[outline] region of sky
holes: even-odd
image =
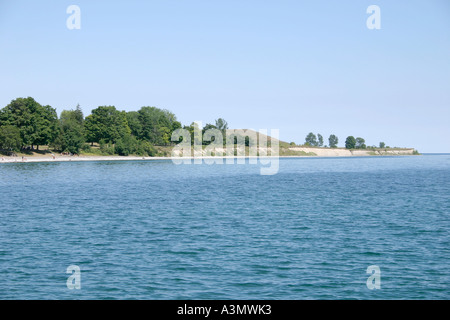
[[[86,117],[97,106],[114,105],[118,110],[137,111],[143,106],[154,106],[172,111],[185,126],[196,120],[211,124],[219,117],[225,118],[231,128],[278,129],[282,141],[303,143],[308,132],[323,134],[326,144],[331,133],[339,136],[339,146],[343,146],[347,136],[363,137],[368,145],[378,145],[381,140],[391,147],[413,147],[422,152],[450,152],[450,0],[399,0],[395,1],[361,0],[324,1],[320,0],[132,0],[124,1],[44,0],[38,1],[0,0],[0,109],[16,98],[30,96],[43,105],[50,105],[59,111],[74,109],[79,103]],[[69,29],[66,22],[71,15],[66,12],[70,4],[80,7],[80,29]],[[366,22],[371,16],[366,10],[372,4],[380,7],[380,29],[368,29]]]

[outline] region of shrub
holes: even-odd
[[[117,141],[115,145],[115,153],[122,156],[127,156],[130,154],[135,154],[138,148],[138,142],[135,137],[130,135],[126,135]]]
[[[348,136],[345,142],[345,145],[346,149],[354,149],[356,145],[356,139],[352,136]]]
[[[133,154],[144,156],[154,156],[157,152],[156,150],[150,142],[143,140],[137,140],[135,136],[130,135],[126,135],[117,141],[115,145],[115,150],[114,148],[115,153],[121,156],[127,156]]]
[[[100,140],[99,144],[100,146],[100,150],[103,154],[112,155],[114,154],[114,146],[111,145],[106,143],[105,140]]]
[[[153,145],[150,142],[146,141],[140,141],[139,150],[142,151],[142,155],[153,156],[155,156],[157,152]]]
[[[12,126],[7,125],[9,126],[6,126],[0,127],[0,149],[3,149],[13,151],[17,151],[21,148],[22,141],[19,128]]]
[[[82,145],[81,148],[82,151],[87,152],[91,151],[91,148],[89,144],[87,143],[86,143]]]

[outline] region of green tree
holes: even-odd
[[[338,141],[338,137],[336,135],[332,134],[329,137],[329,144],[330,148],[337,148]]]
[[[72,110],[71,116],[73,120],[80,124],[80,125],[84,125],[84,117],[83,113],[79,104],[78,103],[75,109],[76,110]]]
[[[126,135],[116,141],[115,148],[115,153],[116,153],[122,156],[127,156],[136,152],[138,144],[137,140],[134,136],[130,135]]]
[[[0,149],[8,151],[19,151],[19,150],[22,145],[22,141],[19,128],[9,125],[5,125],[7,126],[1,126],[0,129]]]
[[[129,127],[132,135],[139,138],[142,134],[142,125],[139,119],[139,112],[135,111],[131,111],[126,114]]]
[[[38,108],[38,113],[36,119],[36,126],[35,139],[33,144],[37,146],[37,150],[39,150],[39,145],[48,145],[57,137],[58,133],[58,117],[55,109],[48,105]]]
[[[229,129],[228,127],[228,123],[222,118],[218,118],[220,119],[215,120],[215,127],[219,130],[223,131]]]
[[[126,135],[117,141],[115,145],[114,152],[119,155],[123,156],[127,156],[131,154],[141,155],[146,156],[146,155],[151,156],[155,155],[156,151],[152,145],[147,141],[138,140],[135,136],[131,135]]]
[[[386,146],[384,142],[380,142],[379,144],[379,148],[385,148],[385,146]]]
[[[320,147],[322,147],[324,142],[323,137],[321,134],[317,134],[317,138],[318,140],[317,145]]]
[[[83,114],[80,107],[78,105],[75,110],[66,111],[68,110],[62,111],[60,118],[60,137],[59,142],[61,150],[62,151],[78,154],[85,142],[84,125],[84,119]]]
[[[358,149],[366,149],[365,139],[364,139],[360,137],[356,138],[355,148]]]
[[[222,132],[223,140],[223,144],[226,145],[226,141],[227,131],[229,128],[227,121],[226,122],[223,118],[219,118],[215,120],[215,127]]]
[[[305,144],[311,146],[317,146],[318,144],[317,138],[315,134],[311,132],[306,136],[305,140]]]
[[[125,111],[119,111],[113,106],[100,106],[92,111],[92,114],[86,117],[85,121],[86,141],[93,143],[94,142],[99,142],[104,139],[106,143],[114,143],[119,139],[128,134],[132,134],[128,125],[126,113]]]
[[[52,142],[58,135],[58,127],[57,114],[55,109],[47,105],[43,106],[30,97],[26,98],[18,98],[14,100],[3,109],[0,116],[2,125],[11,125],[19,128],[23,146],[35,146],[35,144],[39,150],[39,145],[46,145]]]
[[[142,128],[139,138],[146,140],[155,145],[167,145],[171,144],[170,138],[173,131],[181,127],[181,123],[177,121],[175,115],[171,112],[167,110],[161,109],[154,107],[142,107],[139,111],[139,120],[141,124]]]
[[[92,115],[88,115],[85,119],[85,127],[84,125],[85,131],[85,140],[93,145],[95,143],[93,142],[98,142],[102,139],[100,139],[101,135],[100,123],[95,120],[95,116],[91,114]]]
[[[184,126],[183,129],[185,129],[190,133],[191,137],[191,144],[194,145],[194,141],[196,145],[202,144],[202,141],[199,140],[199,137],[196,137],[194,133],[195,133],[196,130],[200,130],[199,126],[198,126],[197,122],[192,122],[190,126]]]
[[[348,136],[346,139],[345,144],[345,148],[350,149],[354,149],[356,145],[356,139],[352,136]]]
[[[212,129],[216,129],[218,128],[214,125],[210,124],[206,124],[203,128],[202,131],[202,135],[204,136],[206,131]],[[203,140],[203,145],[207,145],[211,144],[212,141],[215,141],[215,137],[212,137],[211,141],[209,141]],[[217,119],[216,122],[217,124]]]

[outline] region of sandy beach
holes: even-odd
[[[303,158],[314,157],[349,157],[372,156],[378,156],[389,155],[393,156],[398,155],[412,155],[414,150],[415,149],[395,150],[382,153],[372,154],[367,150],[358,150],[330,149],[308,148],[290,148],[291,150],[298,151],[313,152],[315,155],[276,156],[272,157],[268,156],[260,157],[244,157],[236,156],[210,157],[206,156],[186,157],[154,157],[132,156],[55,156],[54,159],[52,155],[40,156],[31,156],[27,157],[15,156],[17,157],[5,156],[1,157],[0,163],[27,163],[50,162],[71,162],[94,161],[146,161],[165,160],[208,159],[221,159],[233,158],[237,159],[248,158],[295,158],[299,157]]]
[[[51,156],[38,156],[24,157],[22,160],[22,157],[8,157],[6,156],[1,159],[0,163],[24,163],[47,162],[70,162],[93,161],[125,161],[148,160],[169,160],[172,158],[166,157],[153,157],[131,156],[57,156],[54,158]]]
[[[54,158],[50,156],[43,157],[33,156],[28,158],[25,156],[23,160],[22,157],[3,157],[0,163],[26,163],[49,162],[71,162],[94,161],[144,161],[167,160],[183,160],[190,159],[188,160],[201,159],[224,159],[231,158],[235,159],[250,158],[283,158],[281,157],[241,157],[196,157],[153,157],[131,156],[58,156]],[[292,156],[284,156],[288,158]]]
[[[399,149],[393,148],[370,150],[372,149],[355,149],[333,148],[327,148],[305,147],[292,147],[288,149],[293,151],[309,153],[313,153],[320,157],[344,157],[361,156],[396,155],[413,155],[415,148],[405,148]]]

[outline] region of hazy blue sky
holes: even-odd
[[[362,136],[369,146],[384,141],[391,146],[413,146],[424,152],[450,152],[450,0],[399,1],[355,0],[350,1],[224,0],[92,1],[70,0],[36,1],[0,0],[0,107],[5,107],[13,98],[31,96],[39,102],[57,108],[58,113],[65,109],[73,109],[79,102],[86,116],[98,105],[113,105],[122,110],[135,110],[148,105],[172,110],[184,125],[196,120],[210,122],[219,117],[225,118],[232,128],[279,129],[281,140],[302,142],[309,131],[320,133],[327,139],[332,132],[339,137],[341,147],[347,135]],[[381,9],[381,30],[370,30],[366,27],[367,7],[376,3]],[[81,30],[71,30],[66,27],[67,7],[73,3],[81,8]]]

